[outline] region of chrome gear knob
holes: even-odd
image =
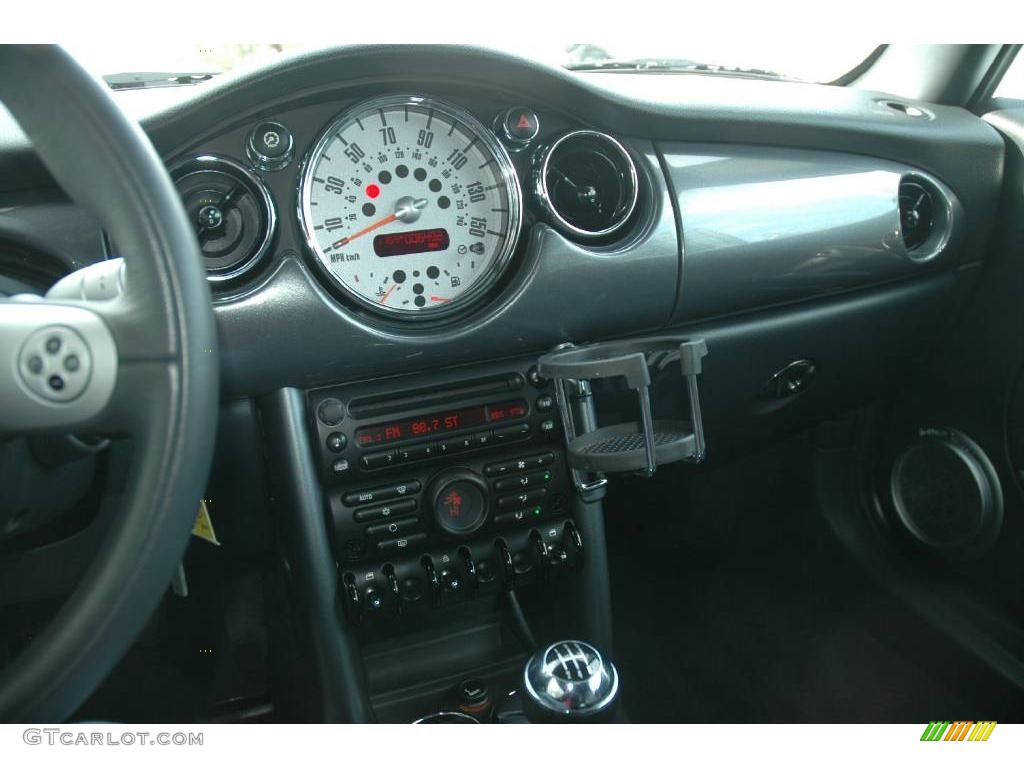
[[[612,663],[604,659],[598,650],[588,643],[572,640],[555,642],[532,656],[526,665],[523,684],[525,713],[532,722],[557,721],[567,722],[582,721],[607,721],[612,719],[619,690],[619,680],[617,671]]]

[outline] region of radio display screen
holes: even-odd
[[[355,434],[357,444],[362,447],[378,446],[411,439],[452,432],[473,427],[519,419],[527,416],[527,405],[522,399],[500,403],[481,405],[444,411],[424,416],[376,424],[358,429]]]

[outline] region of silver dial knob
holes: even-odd
[[[529,703],[542,714],[569,720],[595,718],[609,713],[617,697],[619,682],[616,668],[601,656],[597,649],[585,642],[570,640],[556,642],[534,655],[527,664],[524,674],[524,688]]]

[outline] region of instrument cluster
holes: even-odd
[[[572,241],[599,246],[616,242],[636,218],[640,178],[631,152],[617,138],[592,130],[563,130],[541,137],[540,116],[527,106],[503,109],[487,125],[471,112],[445,99],[419,94],[397,93],[358,100],[323,124],[305,149],[295,138],[284,117],[259,121],[246,132],[243,161],[212,155],[190,158],[171,169],[201,245],[210,281],[221,288],[247,275],[266,259],[276,224],[286,215],[265,182],[291,173],[295,175],[295,228],[306,256],[333,292],[353,308],[386,319],[407,323],[462,315],[491,297],[523,248],[525,230],[535,221],[545,221]]]

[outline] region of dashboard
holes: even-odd
[[[979,279],[997,221],[1003,182],[1004,142],[993,128],[964,109],[902,102],[887,94],[820,85],[691,74],[570,72],[466,46],[355,46],[311,52],[193,86],[118,92],[113,96],[140,124],[167,166],[199,242],[217,323],[221,383],[218,446],[208,489],[220,516],[248,531],[262,509],[277,522],[311,634],[340,666],[321,679],[348,682],[356,628],[378,717],[406,720],[420,707],[387,698],[432,674],[429,654],[384,652],[401,622],[447,616],[518,587],[570,588],[587,599],[547,601],[559,622],[567,604],[601,644],[610,636],[600,472],[653,470],[658,451],[674,460],[714,462],[892,395],[893,383],[941,345]],[[70,203],[43,169],[17,125],[0,110],[0,294],[43,293],[66,273],[122,255],[86,204]],[[604,380],[629,354],[641,369],[627,391]],[[587,343],[602,348],[607,356],[566,359]],[[336,620],[339,595],[349,623]]]
[[[223,76],[205,85],[117,94],[165,157],[202,244],[218,321],[225,397],[256,395],[284,385],[307,387],[545,351],[564,341],[581,342],[677,328],[900,285],[905,289],[979,261],[992,226],[1001,177],[1002,145],[995,131],[963,110],[932,106],[908,113],[883,95],[827,86],[706,76],[567,72],[491,51],[452,46],[357,46],[305,54],[255,72]],[[5,177],[0,238],[47,254],[66,269],[118,254],[87,214],[46,191],[46,176],[12,122],[0,128],[0,165]],[[37,224],[43,215],[60,214],[61,228],[45,233]]]

